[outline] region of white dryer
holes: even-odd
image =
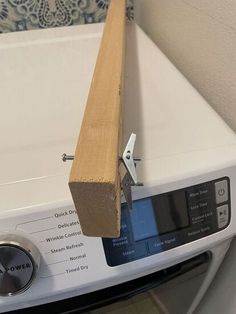
[[[236,185],[236,136],[224,122],[139,27],[131,23],[127,30],[124,108],[124,144],[132,132],[137,133],[136,155],[143,159],[137,167],[138,177],[145,185],[133,189],[134,207],[131,212],[123,202],[122,209],[121,237],[117,239],[90,238],[83,236],[68,187],[68,179],[71,163],[62,163],[61,154],[74,152],[103,28],[103,24],[98,24],[7,34],[0,35],[0,85],[1,107],[0,142],[0,311],[55,313],[84,312],[148,290],[164,313],[192,313],[200,301],[220,265],[236,231],[235,193]],[[193,288],[192,284],[196,278],[198,284]]]

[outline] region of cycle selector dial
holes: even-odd
[[[40,260],[40,253],[36,246],[32,242],[25,238],[21,236],[17,235],[1,235],[0,238],[0,296],[11,296],[23,292],[29,288],[33,281],[39,268]]]

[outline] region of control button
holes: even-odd
[[[149,251],[151,254],[158,253],[164,251],[165,251],[164,245],[164,241],[159,238],[153,238],[148,240],[148,245]]]
[[[135,246],[127,247],[121,250],[116,252],[115,251],[113,252],[117,254],[121,254],[120,255],[123,261],[129,261],[137,259],[143,257],[147,255],[147,250],[145,241],[140,243],[133,245]]]
[[[200,223],[204,223],[205,221],[209,219],[210,220],[214,215],[213,211],[211,210],[212,211],[208,211],[204,213],[200,212],[199,211],[196,215],[192,215],[191,218],[191,223],[192,225]]]
[[[224,227],[228,224],[229,218],[229,208],[227,204],[222,206],[221,206],[217,208],[217,214],[218,228],[220,228],[220,229]]]
[[[210,189],[209,184],[205,184],[197,187],[192,188],[187,190],[188,203],[190,204],[192,203],[196,203],[199,199],[208,198],[210,197]]]
[[[178,235],[179,234],[173,233],[175,234],[171,234],[159,237],[153,238],[148,240],[148,244],[149,252],[152,254],[159,253],[170,249],[179,246],[181,243],[180,239]]]
[[[120,236],[122,237],[116,238],[115,238],[111,240],[112,248],[125,246],[129,245],[129,240],[127,236],[125,235]]]
[[[181,244],[180,239],[180,237],[175,233],[176,234],[171,234],[164,236],[164,245],[166,250],[168,250],[175,247],[180,245]]]
[[[213,228],[211,224],[205,224],[198,227],[189,229],[190,230],[186,230],[183,236],[186,243],[202,238],[213,233]]]
[[[146,242],[144,241],[145,242],[138,243],[132,246],[129,246],[122,248],[117,249],[117,248],[111,250],[109,253],[110,266],[115,266],[127,263],[141,258],[147,256],[147,251]]]
[[[189,206],[189,210],[192,212],[197,211],[201,212],[206,211],[210,208],[210,201],[206,199],[207,200],[201,200],[197,202],[191,203]]]
[[[215,187],[216,203],[219,204],[228,201],[228,184],[227,180],[223,180],[215,183]]]
[[[39,266],[40,254],[37,248],[28,240],[20,236],[12,235],[5,236],[5,235],[0,237],[0,295],[5,296],[9,296],[17,294],[22,292],[26,290],[31,284],[34,278]]]

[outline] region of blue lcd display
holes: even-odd
[[[176,191],[169,193],[158,195],[148,198],[138,200],[133,202],[133,209],[129,211],[130,213],[130,217],[134,239],[134,241],[137,241],[163,234],[183,228],[187,227],[189,224],[188,210],[187,212],[185,193],[181,190],[182,191]]]
[[[136,201],[133,202],[133,208],[130,212],[131,221],[133,232],[134,240],[137,241],[147,238],[155,236],[158,234],[157,226],[153,207],[151,198],[145,198],[147,199],[143,199]]]

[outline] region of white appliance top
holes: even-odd
[[[1,153],[0,158],[0,210],[2,211],[61,200],[72,200],[67,185],[71,162],[63,163],[60,158],[63,153],[73,154],[78,136],[101,37],[103,24],[92,25],[6,34],[0,36],[0,91],[2,107],[0,130]],[[138,167],[139,180],[147,186],[153,182],[165,183],[189,176],[189,173],[199,173],[235,163],[236,139],[235,135],[153,43],[135,24],[128,25],[127,40],[124,109],[124,142],[126,142],[131,132],[137,133],[136,152],[143,160]]]

